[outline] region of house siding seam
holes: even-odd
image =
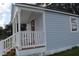
[[[79,31],[74,33],[72,31],[71,33],[70,24],[70,16],[68,15],[58,14],[60,13],[48,12],[46,10],[45,14],[46,28],[46,32],[47,46],[47,50],[51,50],[58,49],[60,48],[69,46],[74,45],[79,43]],[[78,29],[79,27],[79,17],[78,19]]]

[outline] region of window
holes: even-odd
[[[26,31],[27,30],[26,27],[28,25],[24,24],[21,24],[21,31]]]
[[[78,30],[77,26],[78,26],[77,22],[77,18],[75,17],[71,17],[71,31],[75,32],[76,31]]]

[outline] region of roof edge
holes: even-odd
[[[33,8],[46,11],[51,11],[52,12],[59,13],[67,15],[74,16],[78,17],[79,15],[75,14],[73,14],[61,11],[54,10],[43,8],[44,7],[33,6],[29,4],[26,4],[17,3],[13,4],[13,5],[21,7],[26,7]]]

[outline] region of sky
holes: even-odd
[[[45,3],[47,3],[54,2],[52,3],[56,2],[54,3],[60,2],[64,2],[64,1],[66,2],[64,3],[69,2],[74,3],[72,2],[76,3],[77,1],[77,4],[79,0],[75,1],[76,0],[71,1],[73,0],[67,0],[61,1],[63,0],[33,0],[35,1],[31,0],[0,0],[0,26],[4,27],[4,26],[10,22],[11,18],[11,3],[40,3],[38,2],[42,3],[40,2]]]
[[[11,3],[0,3],[0,26],[4,27],[4,26],[10,22],[11,18]]]
[[[6,28],[5,27],[5,25],[10,23],[11,17],[11,3],[0,3],[0,27]],[[3,0],[3,1],[4,1],[5,0]]]

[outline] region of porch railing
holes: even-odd
[[[44,34],[44,32],[36,31],[21,31],[21,44],[20,42],[21,47],[32,47],[36,46],[45,45]]]
[[[13,48],[15,45],[15,38],[16,40],[15,35],[13,35],[3,40],[3,47],[4,51],[3,49],[4,53],[9,50]]]
[[[17,32],[17,33],[11,36],[4,40],[3,41],[4,45],[3,43],[4,51],[5,52],[15,47],[21,48],[25,48],[32,47],[45,45],[44,34],[44,32],[36,31],[20,31],[22,32]]]

